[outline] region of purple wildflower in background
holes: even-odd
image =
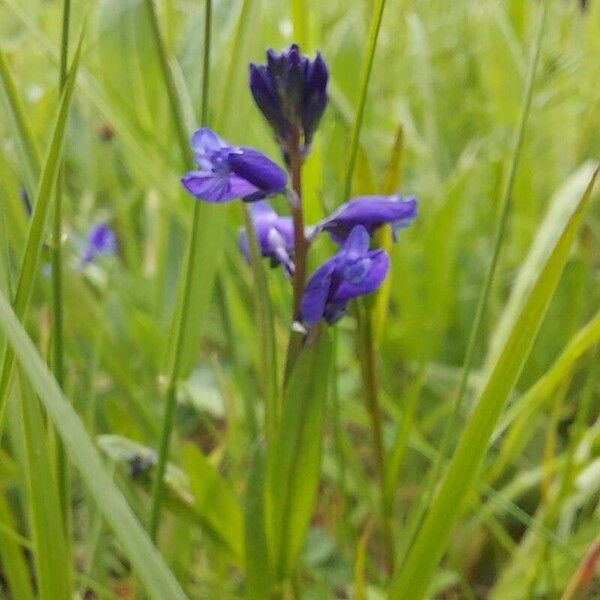
[[[260,252],[263,257],[269,258],[272,267],[282,264],[289,275],[293,274],[294,266],[292,260],[294,241],[293,223],[291,217],[280,217],[265,201],[253,203],[250,207],[250,213]],[[248,237],[245,229],[241,229],[239,235],[239,246],[247,261],[250,262],[250,254]]]
[[[240,199],[247,202],[253,202],[285,191],[287,178],[285,173],[278,165],[256,150],[249,148],[231,146],[206,127],[194,132],[191,143],[199,170],[188,173],[181,180],[186,190],[197,199],[216,203]]]
[[[330,324],[335,323],[345,314],[349,301],[359,296],[368,294],[378,289],[386,277],[389,267],[389,258],[383,250],[369,250],[370,237],[366,227],[359,225],[352,229],[338,254],[323,264],[312,276],[306,286],[300,307],[301,320],[309,326],[315,324],[323,318]]]
[[[82,253],[81,264],[85,265],[95,260],[98,255],[114,255],[117,250],[116,236],[113,230],[107,224],[101,224],[91,229],[88,235],[87,241]]]
[[[394,239],[396,241],[398,230],[408,226],[417,214],[417,202],[413,196],[405,199],[398,195],[392,196],[364,196],[353,199],[342,205],[333,213],[315,227],[314,232],[327,231],[336,243],[342,244],[356,225],[363,225],[371,236],[376,229],[386,224],[391,225]]]
[[[303,152],[307,152],[314,133],[327,105],[327,96],[328,68],[319,52],[313,61],[301,54],[298,45],[294,45],[278,54],[272,48],[266,52],[267,65],[249,64],[249,84],[254,100],[273,130],[285,153],[288,144],[292,143],[294,137],[302,136]]]

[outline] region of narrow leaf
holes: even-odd
[[[65,532],[62,526],[60,501],[58,487],[51,461],[42,412],[37,400],[26,381],[22,381],[20,386],[21,390],[21,406],[27,463],[26,473],[29,505],[31,509],[31,527],[34,545],[34,562],[39,596],[40,600],[67,600],[72,597],[72,569]]]
[[[8,121],[21,156],[27,185],[30,193],[34,190],[38,175],[40,166],[39,151],[29,122],[26,117],[26,113],[18,95],[17,90],[8,66],[4,53],[0,50],[0,81],[7,108]]]
[[[488,376],[473,413],[465,429],[437,496],[414,543],[408,556],[390,589],[388,598],[408,598],[419,600],[425,596],[437,566],[446,548],[453,526],[458,518],[465,499],[475,483],[490,439],[506,400],[521,372],[568,257],[574,239],[590,199],[593,186],[598,170],[597,168],[582,198],[566,223],[562,233],[555,243],[542,268],[517,313],[517,317]]]
[[[214,534],[232,554],[237,563],[241,563],[243,559],[243,518],[241,509],[233,490],[203,454],[195,446],[189,445],[185,448],[184,458],[186,469],[190,482],[190,487],[195,499],[195,507],[202,520],[203,525],[211,530]]]
[[[30,383],[38,395],[68,452],[69,456],[80,473],[82,480],[89,490],[105,520],[110,526],[147,590],[149,597],[155,600],[185,600],[185,595],[136,518],[131,509],[107,472],[95,447],[79,418],[63,394],[30,340],[4,294],[0,294],[0,328],[4,333]]]
[[[302,549],[314,507],[319,482],[322,442],[324,431],[325,402],[331,353],[331,345],[328,332],[322,329],[314,333],[317,338],[309,341],[296,358],[284,394],[282,414],[275,442],[269,452],[267,508],[270,522],[269,540],[277,577],[283,579],[292,572]]]
[[[78,69],[84,35],[84,30],[82,30],[69,75],[65,85],[60,103],[49,148],[47,153],[38,188],[32,214],[31,223],[13,305],[18,319],[23,319],[27,310],[39,264],[44,238],[44,232],[48,216],[52,194],[58,173],[64,142],[66,125]],[[2,426],[6,400],[14,362],[14,355],[9,347],[4,352],[0,377],[0,431]]]
[[[246,589],[248,600],[261,600],[268,597],[272,576],[272,567],[269,554],[266,530],[265,499],[265,484],[266,458],[264,448],[258,447],[254,455],[246,489],[245,524]]]

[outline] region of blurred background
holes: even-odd
[[[499,207],[513,151],[540,2],[518,0],[390,0],[386,3],[370,81],[352,195],[395,192],[419,197],[419,217],[393,247],[389,307],[380,332],[378,364],[386,443],[397,465],[394,531],[401,553],[410,516],[422,497],[426,472],[435,456],[457,384],[481,287],[491,257]],[[134,508],[145,515],[151,450],[157,448],[172,318],[189,235],[193,200],[182,191],[179,179],[187,170],[177,140],[145,3],[139,0],[72,1],[72,49],[86,14],[89,22],[65,141],[63,199],[66,363],[64,388]],[[568,347],[600,307],[600,208],[591,204],[539,335],[489,450],[479,484],[469,500],[430,590],[431,598],[558,598],[600,529],[600,407],[597,332]],[[252,275],[237,248],[237,231],[243,220],[240,205],[233,203],[203,212],[203,237],[176,417],[169,511],[161,533],[161,551],[191,598],[240,598],[242,577],[228,543],[241,540],[236,499],[242,497],[262,417],[260,375],[263,359],[257,334]],[[535,266],[535,257],[526,258],[535,239],[542,245],[550,206],[569,207],[582,193],[600,154],[600,2],[551,0],[506,234],[461,417],[451,439],[458,440],[486,365],[503,330],[503,315],[513,283]],[[248,62],[263,61],[266,48],[281,49],[295,41],[311,56],[319,49],[330,67],[330,101],[303,175],[307,221],[312,224],[343,202],[348,148],[375,1],[215,0],[213,7],[208,123],[231,143],[256,147],[279,162],[278,150],[246,87]],[[378,502],[370,434],[355,351],[353,318],[337,325],[336,384],[328,399],[325,446],[318,502],[301,563],[302,598],[384,598],[387,580],[381,538],[371,525]],[[46,153],[58,100],[61,4],[55,0],[0,0],[0,46],[42,158]],[[127,560],[75,476],[72,551],[82,597],[136,598],[136,585]],[[200,124],[205,4],[199,0],[159,0],[156,6],[189,134]],[[23,198],[34,196],[38,174],[20,143],[8,108],[0,112],[0,201],[8,248],[5,277],[17,274],[30,222]],[[17,430],[9,412],[0,454],[0,525],[28,536]],[[223,476],[226,500],[217,494],[208,514],[197,514],[177,479],[183,472],[193,481],[198,464],[183,447],[190,441]],[[26,324],[41,353],[51,359],[51,279],[40,273]],[[290,288],[280,270],[267,273],[282,357],[290,318]],[[80,264],[90,229],[105,222],[115,231],[117,252]],[[10,590],[7,558],[0,548],[1,596],[21,600]],[[325,238],[315,246],[310,271],[334,249]],[[284,199],[273,202],[284,213]],[[572,428],[583,405],[586,412]]]

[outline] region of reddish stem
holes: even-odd
[[[291,176],[294,195],[291,202],[291,210],[294,228],[294,262],[295,268],[293,278],[293,319],[298,321],[301,299],[303,294],[306,277],[306,257],[308,245],[305,235],[302,196],[301,177],[302,159],[299,144],[299,134],[296,132],[290,145],[289,155],[289,167]]]

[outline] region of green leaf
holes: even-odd
[[[17,147],[23,164],[26,182],[30,192],[33,190],[39,173],[40,163],[39,151],[24,108],[19,98],[15,84],[10,73],[4,53],[0,50],[0,77],[1,87],[8,110],[6,112],[9,124],[13,132],[13,138],[17,143]]]
[[[21,390],[21,405],[26,454],[26,474],[29,505],[31,509],[31,527],[34,546],[34,561],[37,585],[40,600],[69,600],[72,596],[72,566],[61,518],[62,511],[60,503],[59,492],[51,457],[50,447],[41,409],[36,398],[26,381],[22,381],[20,386]]]
[[[150,598],[157,600],[171,599],[176,600],[185,600],[185,595],[143,529],[122,495],[109,476],[93,443],[79,418],[63,394],[30,340],[4,294],[0,294],[0,328],[4,333],[31,385],[38,395],[50,419],[53,423],[71,459],[103,516],[112,529],[144,585]]]
[[[488,365],[493,363],[497,359],[500,349],[505,342],[507,335],[525,296],[531,288],[544,265],[557,240],[563,232],[564,224],[572,215],[594,172],[596,166],[591,162],[587,162],[568,178],[553,195],[546,217],[538,229],[533,243],[520,269],[512,289],[510,298],[495,329],[490,345],[490,351],[486,359]]]
[[[597,168],[585,192],[565,225],[561,235],[555,242],[531,288],[516,313],[516,318],[490,371],[473,413],[467,424],[436,498],[414,543],[405,562],[395,578],[389,592],[389,598],[408,598],[418,600],[424,597],[440,560],[446,548],[453,526],[457,520],[465,500],[476,480],[492,434],[508,396],[514,386],[523,367],[568,257],[574,239],[590,199],[593,186],[598,170]]]
[[[82,29],[78,45],[64,89],[58,111],[51,140],[44,164],[34,204],[30,228],[13,305],[18,319],[23,319],[26,313],[38,269],[52,194],[58,174],[64,141],[66,125],[78,69],[84,35],[84,29]],[[7,395],[11,378],[14,361],[14,354],[8,347],[4,353],[0,378],[0,431],[2,426]]]
[[[221,545],[230,555],[234,562],[242,564],[242,556],[240,539],[241,533],[241,524],[237,525],[239,509],[234,492],[222,479],[210,462],[200,454],[200,459],[196,460],[197,456],[191,456],[188,471],[193,473],[197,482],[192,490],[189,473],[171,463],[167,463],[164,478],[164,486],[167,494],[164,500],[166,506],[184,522],[200,526],[205,534],[214,542]],[[124,436],[106,434],[96,437],[99,446],[113,462],[121,467],[131,481],[131,462],[134,457],[141,459],[141,463],[148,465],[148,469],[134,478],[135,483],[147,491],[150,489],[151,476],[156,476],[153,464],[157,460],[153,450]],[[218,508],[210,502],[205,502],[205,497],[208,492],[213,497],[225,498],[216,502],[222,508]],[[234,520],[229,523],[229,515],[225,511],[230,509]]]
[[[363,122],[364,114],[372,67],[385,5],[385,0],[376,0],[372,14],[368,37],[368,46],[360,77],[358,106],[353,124],[349,148],[348,162],[345,176],[344,197],[344,201],[348,199],[351,195],[354,172],[359,146],[360,134]]]
[[[308,340],[296,358],[284,394],[282,413],[274,445],[269,450],[267,508],[269,523],[268,537],[276,575],[280,580],[292,573],[302,549],[314,507],[319,482],[322,444],[324,432],[325,406],[331,351],[331,344],[327,330],[322,328],[311,333],[317,339]]]
[[[256,324],[260,341],[260,361],[263,390],[265,401],[265,433],[267,442],[273,439],[276,426],[279,417],[278,396],[278,383],[275,332],[272,306],[266,277],[251,216],[248,208],[244,206],[245,227],[248,239],[252,269],[254,277],[255,307],[257,318]]]
[[[2,526],[0,530],[0,563],[2,566],[2,571],[6,578],[10,592],[12,598],[17,598],[20,600],[33,600],[34,596],[30,580],[30,575],[28,565],[19,543],[14,537],[7,534],[9,530],[14,532],[15,529],[14,522],[10,507],[5,497],[3,490],[0,490],[0,525]]]
[[[560,385],[569,379],[578,360],[588,351],[600,342],[600,311],[589,322],[574,335],[558,358],[544,375],[511,406],[495,431],[493,438],[497,437],[510,426],[510,430],[503,442],[498,455],[491,470],[491,478],[496,479],[513,459],[520,454],[529,441],[536,430],[531,425],[535,416],[544,406],[546,402]]]
[[[258,447],[254,455],[247,484],[245,499],[245,535],[246,579],[246,593],[249,600],[261,600],[268,598],[272,577],[272,564],[269,553],[266,531],[265,498],[265,484],[266,458],[264,448]]]
[[[200,517],[204,527],[210,530],[217,539],[231,552],[236,562],[243,563],[243,518],[240,506],[233,490],[204,455],[195,446],[187,445],[184,452],[184,461],[187,474],[189,478],[191,491],[195,499],[195,511]]]

